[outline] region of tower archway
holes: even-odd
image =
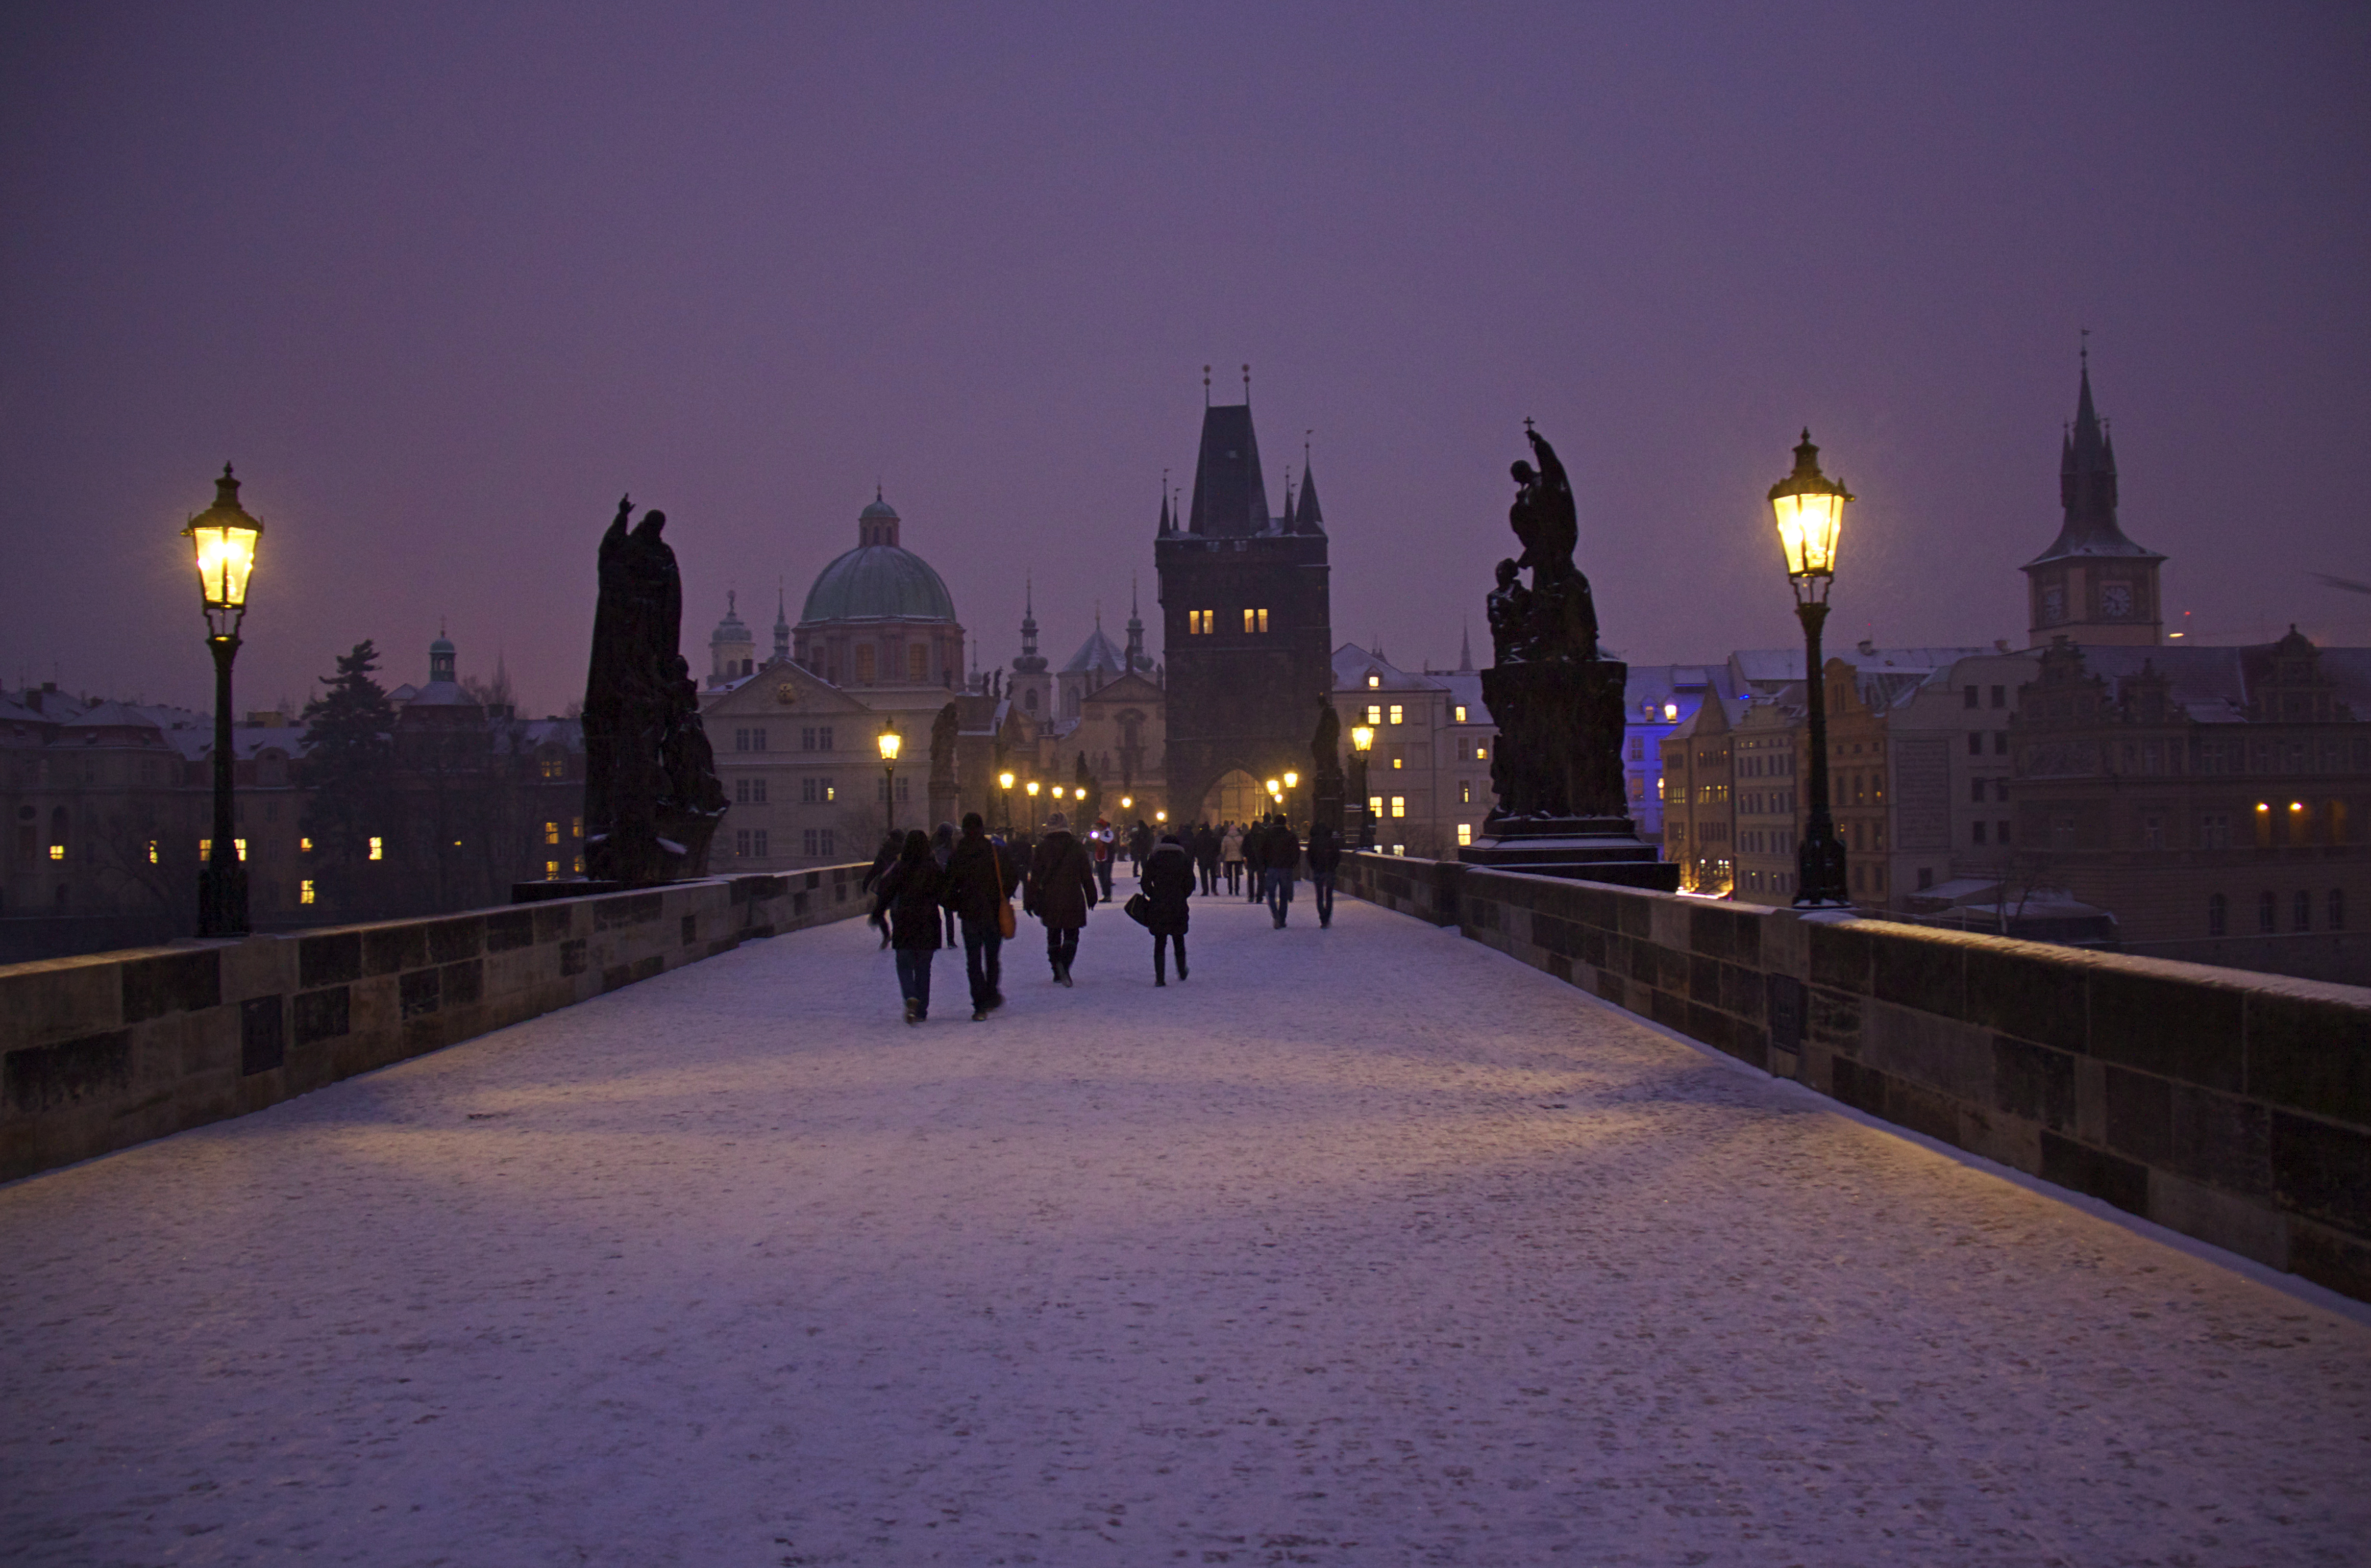
[[[1253,820],[1268,809],[1267,797],[1262,784],[1250,774],[1239,768],[1230,768],[1210,786],[1202,801],[1201,819],[1215,824],[1229,821],[1243,824]]]

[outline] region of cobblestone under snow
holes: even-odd
[[[1074,992],[1049,986],[1024,925],[997,1018],[973,1025],[947,954],[929,1024],[900,1024],[888,955],[854,922],[773,940],[254,1115],[0,1189],[0,1556],[34,1563],[715,1564],[2362,1563],[2371,1539],[2371,1314],[2329,1305],[1938,1153],[1689,1047],[1479,946],[1348,900],[1324,933],[1223,899],[1197,902],[1190,984],[1152,990],[1146,938],[1112,914],[1088,930]]]

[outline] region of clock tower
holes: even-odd
[[[2076,420],[2063,443],[2061,481],[2064,523],[2052,547],[2020,568],[2029,577],[2030,646],[2041,647],[2062,635],[2079,644],[2155,645],[2161,640],[2163,620],[2157,574],[2166,558],[2128,539],[2117,522],[2117,475],[2111,442],[2096,415],[2085,353]]]

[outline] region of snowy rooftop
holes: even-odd
[[[775,939],[249,1115],[0,1188],[0,1297],[17,1305],[0,1372],[0,1534],[37,1562],[700,1562],[1142,1564],[2240,1562],[2354,1561],[2370,1528],[2371,1317],[1935,1148],[1677,1039],[1474,942],[1347,899],[1332,931],[1219,897],[1194,905],[1190,984],[1153,990],[1143,933],[1100,909],[1084,935],[1076,991],[1049,986],[1029,927],[1006,951],[1007,1009],[976,1026],[960,1002],[960,959],[938,958],[931,1020],[899,1022],[889,954],[855,921]]]

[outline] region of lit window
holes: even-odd
[[[49,858],[53,860],[64,860],[65,857],[65,849],[64,845],[54,844],[49,847]]]
[[[1404,759],[1399,755],[1394,755],[1392,758],[1392,767],[1395,771],[1404,767]]]
[[[383,839],[378,836],[373,836],[368,839],[368,848],[367,857],[370,860],[376,861],[383,859]]]
[[[560,873],[560,863],[556,860],[548,860],[545,864],[545,870],[546,880],[558,880]]]
[[[564,756],[556,754],[544,756],[540,762],[541,776],[546,778],[560,778],[565,777],[565,761]]]
[[[1406,851],[1405,844],[1394,844],[1391,848],[1391,853],[1396,857],[1405,857]]]
[[[583,836],[583,819],[581,815],[572,818],[571,836],[581,839]]]
[[[557,845],[560,841],[559,824],[555,821],[547,821],[544,824],[544,841],[549,845]]]
[[[1368,723],[1371,726],[1380,726],[1382,721],[1382,710],[1380,706],[1370,705],[1366,710]]]
[[[300,851],[307,853],[311,852],[313,848],[313,841],[308,837],[301,837],[299,841]]]
[[[235,838],[234,847],[236,857],[238,861],[244,863],[248,858],[248,844],[244,838]]]
[[[1383,798],[1380,796],[1370,796],[1369,801],[1369,810],[1371,814],[1378,816],[1382,814],[1383,807]]]
[[[315,882],[310,880],[302,880],[299,884],[299,905],[313,905],[316,901]]]
[[[584,858],[580,855],[573,858],[573,869],[576,873],[581,874],[584,871]]]
[[[1265,608],[1244,608],[1243,613],[1243,629],[1246,634],[1263,634],[1268,631],[1268,610]]]
[[[1371,673],[1367,675],[1366,684],[1371,688],[1378,688],[1381,683],[1379,674]]]
[[[1462,823],[1457,824],[1457,841],[1460,846],[1470,846],[1472,842],[1472,824]]]
[[[1406,814],[1405,796],[1395,796],[1391,798],[1391,807],[1390,813],[1393,818],[1404,818]]]
[[[1467,721],[1467,708],[1463,705],[1455,705],[1453,709],[1454,721],[1458,723],[1463,723]]]
[[[1215,609],[1189,609],[1188,614],[1188,635],[1211,635],[1215,633]]]
[[[1473,788],[1471,780],[1459,780],[1460,804],[1471,804],[1473,800]]]
[[[1393,725],[1401,725],[1404,721],[1404,709],[1402,705],[1392,705],[1389,709],[1389,722]]]
[[[157,841],[150,840],[147,844],[147,859],[151,865],[159,863],[159,848]]]
[[[1486,745],[1477,743],[1475,749],[1475,756],[1476,760],[1486,760],[1488,754]]]

